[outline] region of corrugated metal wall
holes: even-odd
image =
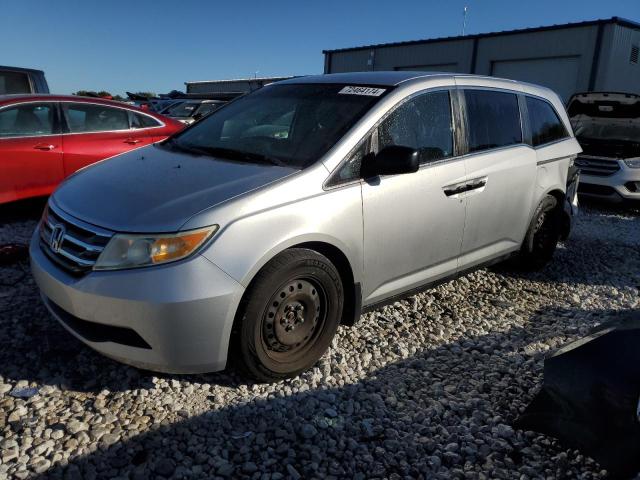
[[[375,51],[363,50],[352,50],[354,51],[342,52],[337,52],[330,55],[326,73],[354,72],[355,71],[368,71],[373,69],[372,67],[373,63],[370,60],[370,54]]]
[[[363,49],[328,52],[324,70],[329,73],[376,70],[431,70],[501,76],[544,85],[556,90],[566,101],[573,93],[590,90],[591,85],[598,90],[639,92],[640,86],[640,66],[629,62],[631,44],[640,44],[640,31],[613,23],[595,23],[590,25],[572,26],[558,29],[483,36],[479,38],[464,38],[399,45],[379,46]],[[598,69],[592,79],[592,69],[595,65]],[[599,56],[594,54],[600,44]]]
[[[640,63],[631,63],[631,51],[634,45],[640,48],[640,31],[620,25],[608,25],[603,44],[603,53],[606,53],[600,63],[596,84],[594,90],[619,92],[640,94]]]
[[[468,72],[471,66],[473,47],[473,40],[459,40],[440,43],[408,45],[400,48],[394,47],[384,47],[376,49],[374,63],[375,70],[425,70],[459,72]]]
[[[508,78],[540,84],[553,89],[566,100],[575,92],[588,90],[593,57],[596,46],[598,26],[589,26],[585,27],[527,33],[481,38],[479,42],[475,73],[483,75],[493,75],[498,76],[507,74]]]

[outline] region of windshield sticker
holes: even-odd
[[[387,89],[356,86],[346,86],[337,93],[341,94],[358,95],[372,96],[377,97],[383,94]]]

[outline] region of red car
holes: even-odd
[[[49,195],[63,179],[83,167],[103,159],[162,140],[185,127],[182,123],[123,103],[95,98],[71,96],[47,95],[0,95],[0,204],[24,198]]]

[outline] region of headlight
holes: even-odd
[[[633,168],[640,168],[640,157],[636,157],[638,158],[625,159],[624,161],[628,167]]]
[[[133,268],[167,263],[183,259],[192,254],[210,238],[219,229],[218,224],[210,227],[173,234],[117,234],[113,236],[99,257],[94,267],[95,270],[105,270]]]

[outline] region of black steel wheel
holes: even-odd
[[[328,347],[340,322],[343,304],[343,288],[339,273],[328,259],[315,251],[306,249],[290,249],[275,257],[260,271],[247,290],[237,315],[232,338],[232,355],[237,366],[252,377],[260,381],[270,381],[294,376],[314,365]]]

